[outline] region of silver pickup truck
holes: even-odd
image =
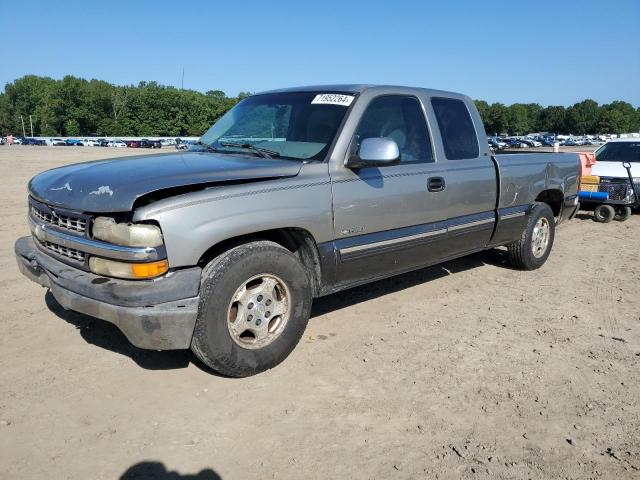
[[[504,245],[514,266],[532,271],[544,264],[553,245],[555,226],[577,211],[579,160],[576,154],[522,154],[491,156],[479,114],[470,98],[456,93],[417,88],[359,85],[338,85],[273,91],[246,97],[212,126],[190,151],[83,163],[49,170],[34,177],[29,184],[29,225],[33,235],[18,239],[14,247],[19,267],[26,276],[49,289],[62,307],[113,322],[138,347],[157,350],[190,348],[207,366],[227,376],[247,376],[271,368],[287,357],[302,336],[309,318],[313,298],[490,248]]]

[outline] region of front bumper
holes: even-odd
[[[67,309],[103,319],[117,326],[134,346],[147,349],[164,350],[189,348],[197,316],[201,270],[197,267],[175,271],[157,279],[144,281],[131,281],[99,276],[67,265],[46,254],[36,247],[31,236],[18,239],[14,248],[19,269],[29,279],[49,289],[60,305]]]

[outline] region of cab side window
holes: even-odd
[[[433,162],[432,148],[425,118],[420,104],[417,98],[403,95],[388,95],[378,97],[372,100],[364,113],[356,130],[353,145],[356,149],[362,140],[368,138],[384,137],[392,139],[397,143],[400,153],[400,163],[404,164]]]
[[[434,97],[431,101],[440,131],[445,152],[447,159],[452,160],[472,159],[479,157],[479,147],[476,132],[469,112],[464,102],[458,99],[448,98]]]

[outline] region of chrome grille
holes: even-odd
[[[33,217],[54,226],[64,229],[83,234],[86,232],[87,224],[87,220],[83,218],[60,214],[55,212],[55,211],[36,204],[31,204],[31,213]]]
[[[50,251],[67,258],[81,262],[85,262],[85,253],[78,250],[73,249],[69,248],[47,241],[41,242],[38,240],[41,246]]]

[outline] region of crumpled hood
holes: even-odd
[[[623,166],[622,162],[608,161],[597,161],[592,167],[591,174],[603,177],[614,177],[628,179],[627,171]],[[633,177],[640,177],[640,163],[636,162],[631,162],[631,170]]]
[[[39,200],[62,207],[85,212],[130,212],[136,199],[146,194],[163,189],[193,185],[214,184],[227,181],[250,180],[295,176],[300,172],[302,161],[262,158],[249,155],[233,155],[204,152],[186,152],[180,153],[136,156],[96,161],[70,165],[46,171],[34,177],[29,184],[29,193]]]

